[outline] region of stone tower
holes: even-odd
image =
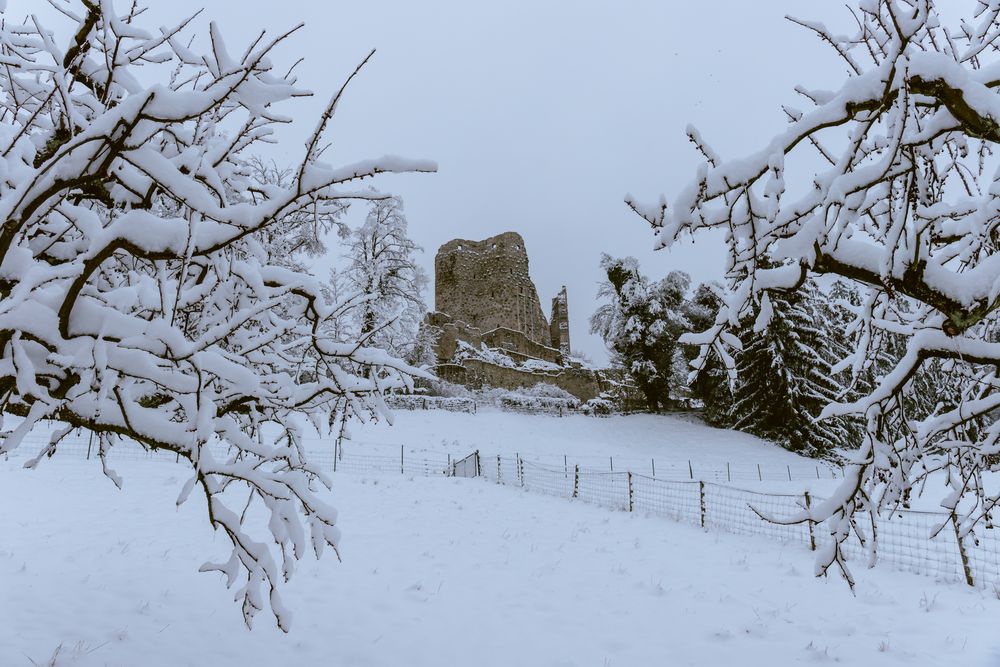
[[[435,258],[435,310],[486,332],[502,327],[523,333],[528,339],[546,347],[552,344],[551,331],[543,313],[536,290],[528,271],[528,257],[522,236],[514,232],[507,232],[479,241],[456,239],[441,246]]]
[[[552,300],[550,327],[551,346],[560,350],[563,357],[568,359],[571,352],[567,292],[566,287],[562,286],[561,290]]]

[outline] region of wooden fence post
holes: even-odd
[[[815,552],[816,548],[816,545],[813,526],[813,521],[810,519],[807,523],[809,536],[810,550]],[[804,495],[805,506],[808,511],[811,504],[811,500],[809,492],[805,490]]]
[[[700,523],[701,527],[705,528],[705,517],[706,513],[705,494],[705,486],[704,481],[699,481],[700,510]]]
[[[575,464],[575,471],[574,484],[572,496],[574,498],[578,497],[579,486],[580,474],[579,464]]]
[[[631,471],[627,471],[628,491],[628,511],[632,512],[634,508],[633,491],[633,486],[632,475]]]
[[[962,539],[958,522],[957,515],[953,512],[951,517],[954,529],[957,544],[965,576],[966,582],[970,587],[974,586],[974,582],[967,554],[965,550],[963,539]]]

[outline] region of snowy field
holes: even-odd
[[[63,460],[26,472],[12,462],[1,464],[0,571],[4,603],[0,610],[0,665],[268,665],[757,665],[833,663],[856,665],[1000,665],[1000,603],[994,594],[882,569],[860,572],[856,597],[837,579],[822,580],[812,577],[812,555],[800,546],[710,532],[659,519],[603,509],[472,480],[336,475],[334,500],[341,511],[343,563],[304,561],[285,598],[294,613],[292,633],[284,636],[263,613],[250,633],[218,576],[196,572],[202,561],[222,555],[195,497],[177,511],[173,504],[186,473],[171,464],[132,462],[120,466],[126,489],[119,493],[92,462]]]
[[[613,463],[616,469],[649,474],[655,461],[657,477],[687,478],[690,464],[696,474],[708,479],[715,475],[726,481],[727,463],[732,482],[785,481],[788,469],[796,481],[821,477],[824,481],[833,477],[830,468],[822,462],[799,456],[749,434],[709,427],[690,415],[663,415],[641,414],[597,418],[576,414],[563,417],[510,413],[482,407],[477,414],[453,413],[438,410],[394,412],[394,425],[383,422],[353,428],[351,432],[354,442],[346,444],[345,452],[395,454],[402,444],[408,454],[419,455],[448,453],[461,457],[477,449],[486,456],[519,454],[526,459],[557,465],[578,463],[585,467],[608,471]]]

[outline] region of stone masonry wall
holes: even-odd
[[[513,390],[521,388],[529,388],[540,382],[554,385],[560,387],[584,402],[600,395],[603,390],[607,388],[600,374],[583,368],[568,367],[557,373],[534,372],[499,366],[475,359],[467,359],[461,364],[440,364],[436,369],[438,376],[447,381],[474,389],[489,387]]]
[[[568,301],[566,288],[564,285],[557,296],[552,299],[552,304],[550,328],[551,347],[559,349],[564,357],[569,358],[571,351],[569,328]]]
[[[427,314],[427,322],[439,332],[436,344],[437,357],[441,363],[446,363],[453,359],[460,339],[477,349],[483,344],[490,348],[500,349],[515,360],[521,362],[531,359],[540,359],[556,364],[563,364],[563,359],[559,350],[541,344],[529,339],[522,332],[502,327],[484,332],[463,322],[455,320],[444,313],[435,312]]]
[[[435,258],[435,310],[483,332],[501,328],[522,332],[528,339],[546,347],[551,345],[551,333],[540,304],[536,289],[529,276],[528,257],[522,236],[514,232],[507,232],[479,241],[456,239],[441,246]]]

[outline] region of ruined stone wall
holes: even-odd
[[[521,362],[531,359],[539,359],[556,364],[563,364],[563,358],[559,350],[530,340],[524,333],[503,327],[484,332],[463,322],[455,320],[444,313],[435,312],[428,314],[427,323],[437,330],[436,352],[440,363],[448,363],[453,359],[458,347],[458,340],[463,341],[478,349],[483,343],[489,348],[501,350],[516,361]]]
[[[483,332],[501,328],[522,332],[529,340],[546,347],[551,345],[551,333],[540,304],[536,289],[529,276],[528,257],[522,237],[514,232],[506,232],[481,241],[455,239],[441,246],[435,258],[435,310]]]
[[[521,388],[529,388],[540,382],[558,386],[584,402],[598,396],[607,388],[607,384],[599,374],[586,369],[569,367],[557,373],[533,372],[499,366],[476,359],[467,359],[461,364],[441,364],[435,370],[441,379],[473,389],[480,389],[487,387],[515,390]]]
[[[571,351],[569,327],[568,302],[566,287],[562,286],[561,290],[552,300],[550,328],[551,347],[559,349],[564,358],[569,358]]]

